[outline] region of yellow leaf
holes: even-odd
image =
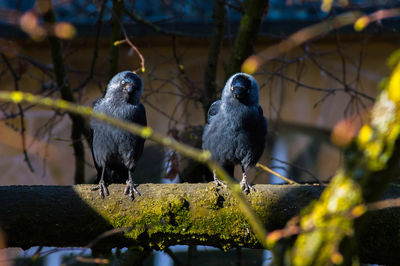
[[[392,75],[389,80],[388,87],[388,93],[389,99],[393,101],[394,102],[400,102],[400,64],[398,64],[392,74]]]
[[[246,59],[244,63],[242,65],[241,71],[245,73],[252,74],[258,69],[260,64],[257,58],[255,57],[251,57],[247,59]]]
[[[355,207],[354,207],[351,212],[352,217],[356,218],[362,216],[367,210],[367,209],[365,205],[359,205]]]
[[[331,256],[331,261],[335,264],[342,264],[343,262],[343,258],[342,254],[338,252],[334,252]]]
[[[142,137],[147,138],[152,134],[152,129],[150,127],[146,127],[142,130],[141,135]]]
[[[372,135],[372,128],[368,125],[364,125],[361,129],[358,138],[358,142],[363,146],[368,143]]]
[[[321,6],[321,10],[324,12],[329,12],[332,6],[332,2],[334,1],[331,0],[323,0]]]
[[[16,103],[18,103],[22,101],[23,99],[23,94],[21,92],[17,91],[16,91],[14,93],[13,91],[10,95],[11,97],[12,98],[10,99]]]
[[[388,59],[387,61],[387,65],[391,68],[394,68],[400,60],[400,49],[398,49],[392,53],[391,54]]]
[[[363,16],[358,19],[357,20],[354,24],[354,29],[357,31],[361,31],[368,25],[370,21],[368,17],[367,16]]]

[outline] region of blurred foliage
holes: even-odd
[[[399,139],[400,129],[400,94],[398,89],[400,85],[400,64],[397,50],[389,60],[393,70],[372,110],[370,119],[364,124],[359,133],[347,147],[345,153],[344,163],[318,201],[311,205],[302,213],[300,223],[300,233],[295,242],[293,248],[287,250],[286,265],[321,265],[358,263],[358,258],[354,255],[355,248],[348,245],[349,238],[354,237],[354,216],[345,215],[360,204],[378,199],[394,177],[394,171],[397,167],[400,155]],[[365,212],[362,206],[354,211],[360,215]],[[347,247],[345,252],[341,247]]]

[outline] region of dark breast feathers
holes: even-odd
[[[203,148],[210,150],[214,160],[226,167],[240,163],[246,170],[250,167],[255,165],[261,156],[263,152],[266,139],[267,127],[267,122],[263,115],[260,105],[248,106],[242,104],[232,105],[223,104],[222,101],[217,101],[212,104],[209,110],[207,123],[205,127],[203,139]]]
[[[128,177],[128,168],[134,168],[136,163],[142,154],[145,140],[142,138],[126,131],[104,123],[93,120],[92,123],[92,129],[97,132],[93,137],[93,152],[95,160],[99,167],[104,168],[107,164],[106,179],[112,183],[124,183]],[[140,103],[136,105],[124,104],[114,104],[106,102],[103,98],[94,107],[94,111],[102,112],[114,117],[118,117],[120,119],[137,123],[144,126],[147,124],[144,106]]]

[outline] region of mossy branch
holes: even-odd
[[[238,202],[229,189],[216,189],[213,183],[207,184],[143,184],[138,186],[141,196],[132,201],[123,193],[125,185],[115,184],[109,186],[110,196],[103,200],[98,194],[90,189],[95,185],[59,186],[18,186],[0,187],[0,227],[7,235],[9,247],[55,246],[62,247],[97,245],[104,248],[138,245],[159,249],[163,249],[171,245],[182,244],[194,245],[198,244],[215,246],[225,250],[236,247],[262,248],[262,246],[250,229],[249,224],[240,210]],[[298,214],[300,210],[319,197],[324,187],[320,186],[300,185],[255,185],[257,191],[246,196],[247,200],[269,230],[282,228],[290,218]],[[400,216],[400,208],[391,208],[370,213],[367,224],[372,230],[364,230],[359,252],[363,262],[388,264],[400,261],[400,252],[392,252],[400,248],[400,235],[394,232],[400,231],[398,220]],[[396,198],[400,196],[400,187],[391,187],[385,198]],[[100,241],[92,242],[101,235],[112,235]]]
[[[203,151],[181,143],[163,134],[155,132],[149,127],[144,127],[137,124],[123,121],[99,112],[94,112],[91,107],[83,106],[59,99],[55,100],[47,97],[40,97],[32,94],[16,91],[12,92],[0,92],[0,101],[9,101],[18,104],[22,102],[27,102],[36,104],[50,108],[66,110],[71,113],[78,114],[84,117],[92,117],[101,121],[123,129],[132,133],[151,140],[164,146],[169,147],[177,151],[182,155],[205,164],[213,171],[215,170],[217,174],[227,185],[231,189],[232,193],[237,201],[240,209],[246,218],[250,226],[253,230],[259,241],[266,247],[266,242],[265,237],[267,233],[259,219],[250,206],[249,202],[245,198],[240,188],[239,184],[232,180],[232,179],[221,166],[211,159],[211,155],[209,151]]]

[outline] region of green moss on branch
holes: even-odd
[[[8,246],[28,248],[32,246],[56,246],[60,247],[85,246],[106,231],[117,228],[124,228],[123,232],[106,238],[98,243],[99,247],[143,246],[159,249],[178,244],[215,246],[225,250],[236,247],[260,248],[261,245],[252,232],[239,207],[237,201],[227,189],[216,189],[213,183],[207,184],[147,184],[139,185],[138,190],[143,194],[132,201],[123,193],[124,185],[113,185],[109,187],[111,195],[102,201],[97,192],[91,191],[92,185],[64,186],[18,186],[0,187],[0,228],[7,234]],[[318,199],[324,187],[304,185],[255,185],[257,191],[246,196],[246,198],[269,231],[283,227],[287,221],[313,200]],[[369,214],[365,219],[368,227],[375,229],[361,232],[360,239],[366,246],[360,245],[360,257],[366,261],[373,263],[387,263],[400,260],[400,254],[392,251],[400,248],[400,234],[387,232],[400,232],[400,208],[392,208]],[[400,188],[395,186],[386,194],[386,198],[396,198],[400,196]],[[379,242],[379,246],[371,245]]]

